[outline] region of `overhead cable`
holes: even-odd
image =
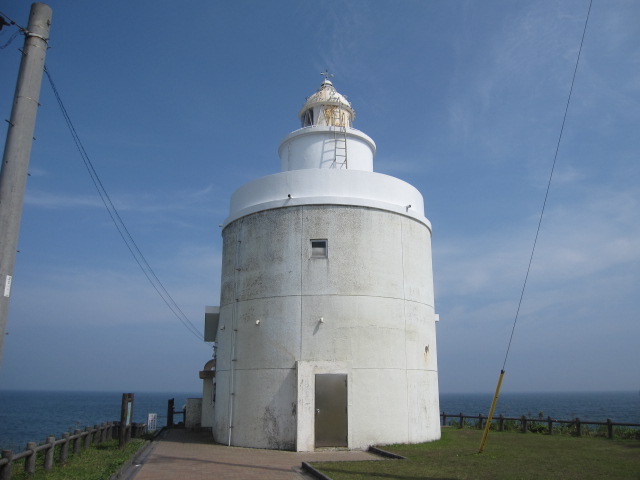
[[[174,300],[156,274],[146,259],[123,221],[97,173],[83,145],[59,94],[48,69],[45,67],[44,71],[50,84],[61,111],[85,166],[98,193],[110,217],[118,232],[131,254],[149,282],[174,315],[188,331],[202,341],[204,337]]]
[[[0,31],[2,31],[3,27],[16,25],[18,29],[15,31],[3,45],[0,45],[0,49],[4,49],[10,45],[19,33],[23,33],[27,30],[19,25],[7,15],[0,11]]]
[[[483,452],[491,426],[494,413],[501,387],[505,371],[506,364],[514,334],[528,279],[535,251],[548,198],[562,138],[573,90],[577,73],[580,58],[585,38],[592,5],[592,0],[590,0],[574,70],[566,105],[552,165],[541,211],[533,244],[526,273],[521,292],[503,364],[499,377],[480,445],[479,453]]]
[[[526,273],[521,292],[515,316],[511,333],[502,368],[505,369],[515,329],[523,299],[534,255],[547,202],[561,142],[571,99],[583,46],[592,5],[592,0],[590,0],[588,10],[583,29],[582,36],[575,65],[569,93],[567,99],[563,118],[554,156],[541,211],[533,244]]]

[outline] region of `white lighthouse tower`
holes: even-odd
[[[281,172],[258,179],[239,188],[232,196],[230,213],[223,226],[223,253],[220,309],[215,338],[218,345],[215,372],[216,389],[212,428],[215,441],[236,446],[307,451],[320,447],[364,448],[373,444],[424,442],[440,438],[436,344],[430,222],[425,218],[422,195],[409,183],[372,171],[376,146],[371,138],[351,126],[356,114],[351,105],[326,78],[316,93],[309,97],[299,113],[302,127],[289,134],[280,144]]]

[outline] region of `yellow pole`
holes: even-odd
[[[495,408],[498,398],[503,378],[505,371],[501,369],[501,371],[496,389],[493,399],[487,422],[485,426],[481,443],[480,448],[478,453],[482,453],[484,449],[488,435],[491,425]]]

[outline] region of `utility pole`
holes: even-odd
[[[33,3],[31,9],[27,30],[23,32],[25,36],[24,47],[9,125],[0,174],[0,363],[2,357],[12,280],[16,254],[25,189],[40,92],[52,14],[51,7],[42,3]]]

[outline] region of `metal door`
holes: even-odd
[[[316,374],[315,379],[315,447],[348,447],[347,436],[348,431],[347,424],[347,374]]]

